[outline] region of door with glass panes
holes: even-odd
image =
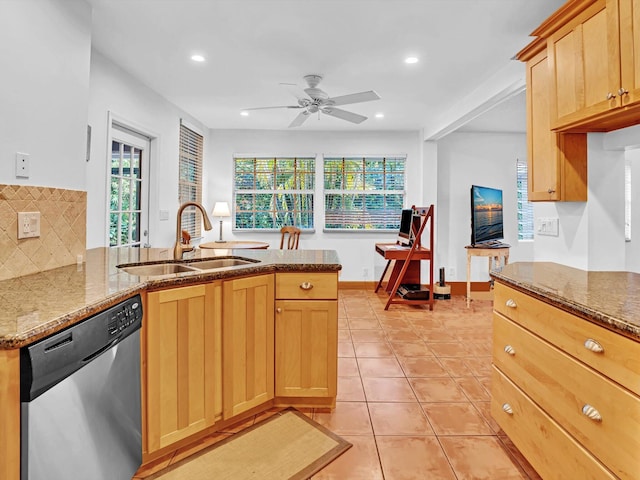
[[[148,183],[149,161],[149,139],[118,128],[114,125],[111,131],[112,135],[110,158],[109,196],[108,201],[109,208],[108,231],[108,241],[110,247],[119,246],[149,247],[148,226]]]

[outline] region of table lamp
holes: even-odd
[[[230,217],[231,215],[228,204],[227,202],[216,202],[212,214],[215,217],[220,217],[220,228],[219,239],[215,241],[219,243],[224,241],[222,238],[222,226],[224,217]]]

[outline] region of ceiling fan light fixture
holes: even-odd
[[[414,64],[418,63],[419,59],[417,57],[413,56],[410,56],[405,58],[404,62],[408,64]]]

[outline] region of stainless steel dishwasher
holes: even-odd
[[[75,479],[98,480],[130,480],[141,464],[142,458],[141,433],[140,328],[142,320],[142,306],[140,296],[136,295],[69,328],[21,349],[21,480],[64,480]]]

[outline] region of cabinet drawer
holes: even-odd
[[[538,335],[562,350],[590,366],[640,396],[640,343],[557,308],[497,282],[494,291],[494,309],[500,313]]]
[[[494,314],[494,346],[493,356],[494,364],[511,379],[535,402],[610,469],[622,479],[633,479],[640,470],[640,457],[636,454],[640,449],[640,398],[634,395],[521,327],[498,314]],[[589,418],[586,410],[590,407],[596,409],[600,419]]]
[[[536,470],[541,477],[564,479],[577,478],[589,480],[615,479],[614,475],[592,456],[551,418],[541,410],[516,386],[498,370],[494,366],[492,373],[492,394],[491,413],[495,420]],[[504,411],[503,406],[510,408],[511,414]]]
[[[280,273],[276,274],[276,298],[281,299],[337,299],[337,273],[304,273]]]

